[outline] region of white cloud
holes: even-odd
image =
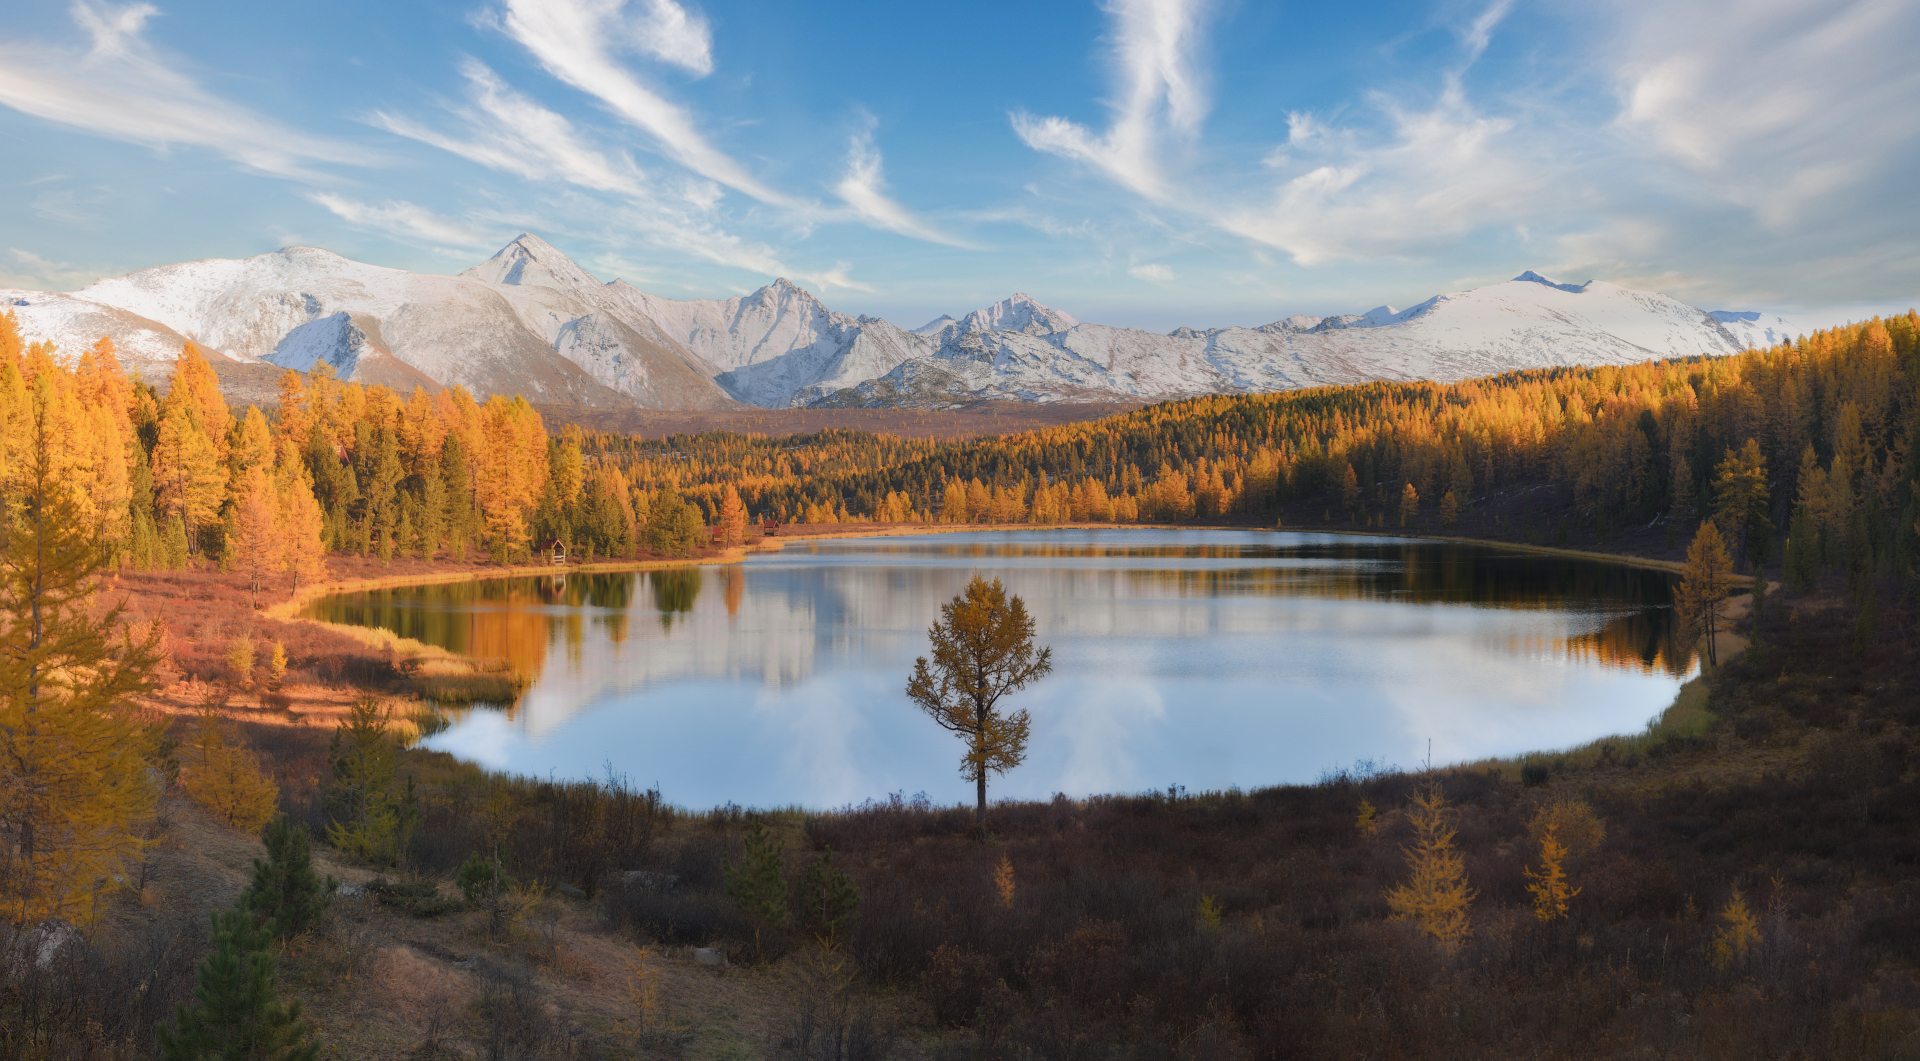
[[[302,196],[354,225],[379,231],[406,242],[422,242],[437,247],[475,249],[485,249],[493,246],[487,234],[469,224],[440,217],[425,208],[409,202],[392,200],[377,204],[368,204],[329,193],[309,191]]]
[[[9,253],[18,270],[12,272],[0,271],[0,287],[50,291],[70,291],[85,287],[104,275],[114,275],[110,270],[77,268],[70,263],[52,261],[32,252],[18,248],[10,248]]]
[[[1473,231],[1489,224],[1513,225],[1546,204],[1541,193],[1553,183],[1561,165],[1515,131],[1515,120],[1478,114],[1456,83],[1447,87],[1430,110],[1410,110],[1384,98],[1375,100],[1388,120],[1389,132],[1375,144],[1359,131],[1327,129],[1314,120],[1295,116],[1290,156],[1271,167],[1292,173],[1262,205],[1229,208],[1217,220],[1229,231],[1287,252],[1297,264],[1312,265],[1333,260],[1435,253]],[[1557,202],[1562,208],[1578,198],[1574,188],[1563,188]]]
[[[160,12],[145,2],[120,7],[75,0],[70,13],[91,42],[83,53],[36,41],[0,41],[0,103],[31,115],[112,139],[158,148],[189,146],[213,150],[249,169],[276,176],[313,180],[320,176],[308,167],[315,162],[366,164],[373,160],[366,151],[289,129],[253,111],[209,93],[147,42],[143,35],[146,22]]]
[[[958,247],[970,246],[922,221],[903,206],[885,195],[881,156],[873,141],[871,120],[864,129],[851,137],[846,172],[835,190],[859,218],[877,227],[916,239]]]
[[[469,58],[461,64],[472,104],[451,109],[465,127],[464,135],[451,135],[404,116],[378,111],[370,120],[381,128],[532,182],[567,185],[619,197],[621,204],[615,207],[582,205],[580,209],[622,229],[639,233],[650,243],[708,261],[771,275],[789,272],[770,249],[725,232],[716,222],[721,195],[714,182],[697,179],[678,181],[676,188],[652,178],[624,156],[609,153],[591,145],[569,120],[514,90],[483,64]]]
[[[1156,263],[1145,263],[1131,267],[1127,270],[1128,274],[1136,278],[1155,283],[1164,284],[1173,282],[1175,278],[1173,271],[1165,265]]]
[[[710,29],[705,19],[697,14],[691,14],[673,0],[644,0],[645,10],[632,20],[628,29],[633,46],[642,53],[700,76],[706,76],[713,71]]]
[[[446,150],[480,164],[531,180],[561,179],[586,188],[633,197],[647,197],[646,176],[629,158],[612,156],[588,145],[568,120],[510,88],[486,65],[467,57],[460,65],[468,84],[472,107],[454,109],[473,133],[471,140],[450,137],[404,117],[376,111],[372,123],[386,130]]]
[[[652,135],[663,154],[691,170],[763,202],[792,207],[803,205],[770,187],[747,172],[743,166],[708,142],[687,110],[652,91],[615,57],[613,49],[630,27],[622,22],[624,4],[621,0],[507,0],[499,26],[529,51],[554,78],[597,98],[617,115]],[[681,56],[691,62],[696,56],[683,50]]]
[[[1172,192],[1158,155],[1168,134],[1184,140],[1196,136],[1210,104],[1194,59],[1201,44],[1202,22],[1209,6],[1206,0],[1111,0],[1106,9],[1113,21],[1112,42],[1117,98],[1108,102],[1114,118],[1105,135],[1097,135],[1084,126],[1060,117],[1038,117],[1020,111],[1011,117],[1016,132],[1031,148],[1092,165],[1126,188],[1155,201],[1165,201]]]
[[[1710,193],[1750,209],[1765,224],[1778,230],[1836,203],[1836,194],[1888,173],[1903,159],[1910,161],[1920,129],[1920,65],[1912,60],[1920,39],[1920,7],[1907,0],[1826,0],[1810,3],[1751,0],[1677,2],[1643,0],[1602,7],[1614,25],[1604,53],[1622,105],[1615,128],[1697,175]]]

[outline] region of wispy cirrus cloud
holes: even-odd
[[[428,209],[406,201],[390,200],[376,204],[366,203],[333,193],[309,191],[303,197],[353,225],[384,233],[403,242],[422,243],[435,248],[470,250],[489,250],[499,236],[468,222],[439,216]]]
[[[626,157],[605,152],[589,144],[571,121],[507,86],[488,66],[468,57],[459,66],[468,88],[469,105],[451,108],[468,132],[463,136],[450,135],[411,118],[385,111],[375,112],[370,121],[379,128],[447,151],[490,168],[531,180],[562,180],[588,189],[639,198],[649,198],[647,175]]]
[[[597,147],[573,122],[508,86],[489,68],[470,57],[460,63],[469,99],[448,108],[460,128],[453,133],[418,120],[387,112],[376,112],[369,120],[376,126],[528,181],[614,196],[618,205],[572,203],[573,213],[598,213],[604,221],[639,235],[654,246],[715,263],[772,275],[790,272],[771,248],[728,232],[719,222],[720,194],[714,183],[702,180],[661,181],[640,168],[629,157]]]
[[[1835,203],[1835,196],[1906,167],[1907,201],[1920,131],[1920,65],[1912,60],[1920,39],[1920,7],[1904,0],[1835,0],[1790,4],[1761,0],[1673,3],[1637,1],[1604,7],[1610,24],[1601,59],[1613,77],[1621,105],[1613,131],[1686,169],[1706,192],[1749,209],[1763,224],[1782,230]]]
[[[616,52],[622,42],[632,47],[636,34],[651,27],[691,25],[692,20],[670,0],[650,0],[637,26],[629,20],[626,0],[507,0],[497,20],[502,31],[526,48],[552,77],[598,99],[617,116],[649,134],[662,154],[700,175],[765,203],[795,208],[804,205],[795,198],[771,187],[709,141],[689,112],[643,83],[637,74],[620,61]],[[698,73],[712,69],[707,45],[692,46],[693,33],[678,27],[672,42],[640,49]],[[703,23],[698,40],[706,40]]]
[[[971,245],[928,224],[886,194],[880,153],[873,141],[874,121],[868,117],[863,128],[851,137],[845,174],[835,190],[857,217],[876,227],[914,238],[956,247],[971,248]]]
[[[1172,192],[1162,155],[1168,140],[1188,141],[1197,134],[1209,108],[1209,99],[1196,61],[1210,4],[1205,0],[1113,0],[1105,7],[1111,19],[1116,98],[1108,102],[1114,118],[1104,135],[1062,117],[1037,117],[1022,111],[1011,116],[1015,132],[1031,148],[1089,164],[1126,188],[1155,201],[1164,201]]]
[[[364,164],[374,160],[364,150],[292,129],[248,108],[210,93],[185,71],[183,63],[155,48],[145,37],[146,24],[160,12],[147,2],[120,6],[75,0],[69,11],[89,43],[80,50],[26,40],[0,41],[0,103],[30,115],[106,137],[159,149],[182,146],[210,149],[253,171],[279,177],[313,181],[326,179],[310,167],[315,163]]]

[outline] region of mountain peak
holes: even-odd
[[[1573,284],[1556,282],[1531,270],[1527,270],[1513,278],[1512,282],[1531,282],[1571,293],[1581,293],[1587,285],[1583,284]]]
[[[532,233],[522,233],[484,263],[467,270],[460,275],[490,283],[513,286],[538,286],[564,290],[598,289],[601,284],[562,252]]]
[[[1019,331],[1035,335],[1064,333],[1081,323],[1068,314],[1045,306],[1023,292],[1018,292],[993,305],[969,314],[958,324],[961,331]]]

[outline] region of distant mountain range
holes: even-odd
[[[1384,306],[1357,316],[1293,316],[1259,327],[1181,328],[1167,334],[1085,323],[1019,293],[991,306],[907,331],[881,318],[836,313],[786,279],[728,300],[669,300],[617,280],[603,284],[539,237],[523,234],[487,261],[456,276],[417,274],[358,263],[323,250],[296,247],[241,260],[214,259],[143,270],[71,293],[0,291],[0,309],[14,309],[28,337],[51,339],[70,354],[110,335],[131,368],[151,377],[163,376],[188,340],[233,364],[302,369],[324,361],[346,378],[400,388],[464,385],[477,396],[520,392],[536,402],[585,408],[716,409],[748,407],[950,407],[987,398],[1033,402],[1154,401],[1209,393],[1267,391],[1385,379],[1454,380],[1528,367],[1619,364],[1664,357],[1729,354],[1790,339],[1800,330],[1784,319],[1752,312],[1702,311],[1669,297],[1603,283],[1562,284],[1529,271],[1506,283],[1437,296],[1404,311]]]

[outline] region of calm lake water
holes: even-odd
[[[1035,718],[1027,764],[990,782],[990,797],[1038,798],[1183,786],[1196,790],[1314,780],[1326,769],[1365,759],[1411,767],[1431,754],[1437,764],[1560,746],[1639,729],[1670,702],[1694,661],[1672,643],[1670,581],[1658,572],[1512,551],[1421,541],[1262,531],[1064,530],[929,535],[794,543],[735,565],[648,573],[508,579],[343,595],[315,603],[312,617],[381,627],[459,652],[507,659],[535,680],[518,705],[468,710],[430,745],[495,768],[562,777],[602,776],[608,766],[684,805],[840,805],[894,792],[926,792],[938,803],[972,799],[957,770],[961,743],[911,706],[903,686],[938,611],[976,573],[1001,579],[1025,600],[1056,669],[1012,701]]]

